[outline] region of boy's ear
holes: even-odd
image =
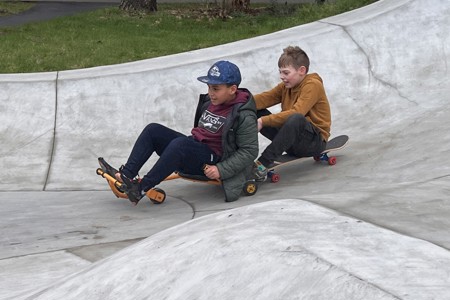
[[[301,75],[306,75],[307,71],[306,67],[304,66],[300,66],[300,68],[298,70]]]
[[[230,85],[231,93],[235,93],[236,92],[238,88],[237,85],[232,85],[231,87]]]

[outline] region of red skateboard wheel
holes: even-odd
[[[329,165],[335,165],[337,161],[336,157],[332,156],[334,157],[329,157],[328,162]]]
[[[280,179],[280,175],[276,173],[275,173],[273,174],[272,174],[271,178],[271,182],[275,183],[279,181]]]

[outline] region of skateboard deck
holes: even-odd
[[[101,176],[106,179],[110,188],[116,197],[126,199],[128,199],[128,195],[126,193],[126,187],[124,187],[123,183],[116,179],[115,174],[119,171],[111,166],[101,157],[97,159],[101,167],[96,170],[97,175]],[[193,182],[214,185],[220,185],[222,184],[220,180],[212,180],[205,176],[185,174],[181,172],[174,172],[163,180],[165,181],[179,179],[187,180]],[[166,193],[161,189],[155,187],[146,192],[147,197],[155,204],[163,203],[166,197]],[[257,186],[254,180],[250,180],[245,183],[243,190],[244,194],[248,196],[254,195],[257,190]]]
[[[328,155],[330,152],[339,150],[343,148],[347,145],[349,138],[347,135],[342,135],[335,137],[327,142],[326,149],[321,153],[317,156],[313,156],[314,161],[324,161],[331,165],[335,165],[337,162],[337,158],[334,156],[330,156]],[[276,171],[277,168],[288,163],[294,162],[306,158],[304,157],[298,157],[288,154],[284,154],[280,156],[275,160],[275,166],[269,169],[268,176],[271,182],[277,182],[280,180],[280,176]]]
[[[200,183],[204,183],[214,185],[220,185],[223,183],[219,180],[213,180],[208,178],[208,177],[200,175],[195,175],[187,174],[180,172],[174,172],[166,178],[163,180],[165,181],[177,179],[181,179],[193,182]],[[249,196],[251,196],[255,194],[257,190],[257,186],[254,180],[247,180],[244,185],[243,190],[244,195]]]

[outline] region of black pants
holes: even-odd
[[[301,114],[294,114],[288,118],[281,128],[269,127],[263,127],[260,132],[265,137],[272,141],[262,153],[258,160],[264,165],[267,166],[271,164],[277,157],[285,152],[288,154],[300,157],[307,157],[319,155],[326,148],[326,143],[323,139],[318,129],[314,126]],[[271,114],[268,109],[258,110],[257,114],[258,118],[264,116]]]

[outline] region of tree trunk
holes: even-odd
[[[153,12],[157,11],[157,0],[121,0],[119,7],[121,9],[127,11],[138,11]]]
[[[250,0],[222,0],[221,3],[221,12],[220,14],[222,18],[226,17],[233,11],[244,11],[248,9],[250,5]]]
[[[232,7],[234,10],[243,11],[248,9],[250,5],[250,0],[232,0]]]

